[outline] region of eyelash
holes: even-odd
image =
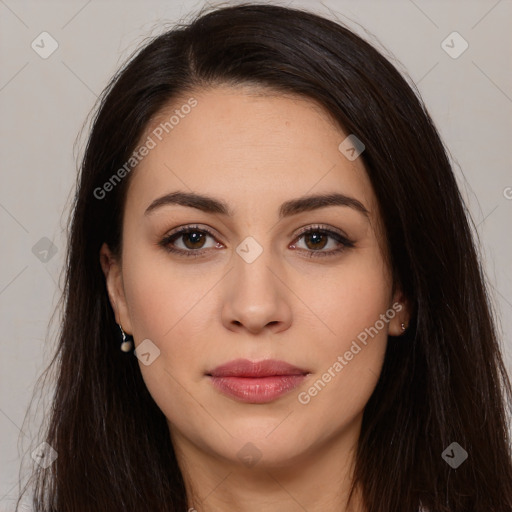
[[[334,256],[344,251],[345,249],[354,247],[354,242],[337,232],[323,227],[319,225],[314,225],[303,230],[294,238],[294,244],[305,235],[313,233],[318,233],[329,236],[341,244],[340,248],[334,249],[329,251],[298,249],[302,251],[310,252],[310,257],[321,257]],[[159,243],[167,252],[174,253],[188,257],[198,257],[204,254],[209,249],[187,250],[188,251],[174,248],[170,245],[182,235],[197,232],[208,235],[215,239],[215,235],[207,228],[196,226],[186,226],[164,237]]]

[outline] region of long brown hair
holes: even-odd
[[[411,325],[403,337],[389,337],[383,369],[374,392],[365,408],[356,459],[354,486],[360,485],[367,512],[417,511],[421,504],[432,512],[512,511],[512,461],[508,425],[512,395],[511,384],[504,365],[470,223],[445,148],[419,95],[376,49],[341,24],[302,10],[269,5],[247,4],[203,11],[189,24],[176,27],[145,44],[113,78],[101,97],[79,172],[70,230],[63,300],[64,310],[58,346],[51,367],[58,375],[45,438],[59,456],[46,470],[34,466],[34,510],[43,512],[185,511],[187,507],[184,483],[176,459],[164,415],[152,399],[142,379],[137,359],[121,352],[119,332],[108,297],[98,254],[103,241],[119,255],[125,194],[130,174],[99,200],[94,193],[129,159],[151,118],[179,94],[219,84],[258,84],[278,92],[300,94],[319,103],[349,133],[354,133],[364,144],[363,160],[378,200],[389,247],[389,260],[395,283],[399,283],[412,309]],[[468,459],[455,470],[440,454],[455,441],[468,453]]]

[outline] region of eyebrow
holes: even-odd
[[[279,219],[305,212],[331,206],[345,206],[353,209],[369,218],[369,212],[365,206],[358,200],[349,196],[339,193],[331,193],[329,194],[319,194],[306,196],[284,202],[279,209]],[[226,202],[209,196],[191,192],[172,192],[156,199],[151,203],[145,211],[143,215],[148,215],[160,208],[167,205],[180,205],[197,209],[207,213],[218,214],[233,217],[233,211]]]

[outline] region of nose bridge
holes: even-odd
[[[274,296],[276,292],[277,281],[270,269],[278,266],[277,259],[273,253],[269,240],[263,240],[263,236],[259,236],[259,241],[253,236],[247,236],[236,248],[236,254],[234,260],[234,269],[233,276],[242,294],[255,295],[263,293],[268,296]]]
[[[256,332],[269,324],[287,325],[291,316],[283,285],[276,275],[282,274],[282,269],[278,258],[273,252],[269,241],[259,241],[253,236],[248,236],[236,247],[234,256],[233,269],[229,274],[229,290],[225,297],[225,302],[223,311],[224,321],[231,329],[233,324],[242,325],[252,332]]]

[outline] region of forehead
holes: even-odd
[[[222,198],[232,205],[235,212],[271,204],[274,200],[280,204],[289,198],[312,193],[323,193],[335,191],[355,196],[373,211],[374,199],[370,183],[361,159],[349,160],[339,149],[339,145],[348,136],[325,110],[313,101],[300,96],[281,94],[260,88],[219,86],[211,89],[194,91],[171,102],[152,119],[140,141],[140,145],[150,141],[151,148],[132,173],[127,199],[134,208],[143,209],[158,195],[178,190],[191,190]]]

